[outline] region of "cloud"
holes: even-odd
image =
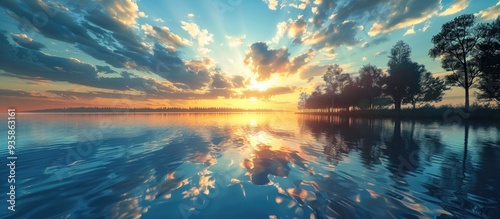
[[[306,80],[316,76],[323,75],[326,71],[328,67],[328,65],[320,65],[316,64],[314,65],[308,65],[303,68],[299,71],[299,77],[304,80]]]
[[[187,15],[189,18],[193,18],[195,15],[192,13],[190,13]]]
[[[427,21],[423,24],[425,25],[421,28],[423,29],[419,29],[423,32],[424,32],[430,27],[431,23],[431,21]]]
[[[291,3],[287,5],[285,5],[285,2],[283,2],[282,7],[287,6],[295,8],[302,10],[304,10],[307,6],[309,4],[309,0],[300,0],[296,3]]]
[[[247,98],[251,97],[260,98],[269,98],[273,96],[279,95],[288,94],[295,92],[296,88],[297,87],[281,86],[279,87],[272,87],[268,89],[263,91],[255,90],[245,90],[243,91],[241,96],[238,97],[243,98]]]
[[[367,57],[362,57],[362,61],[367,61]]]
[[[232,84],[233,87],[237,88],[241,88],[245,86],[245,78],[243,76],[239,75],[234,75],[236,76],[233,76],[231,80]]]
[[[345,21],[339,24],[332,22],[327,28],[323,30],[319,30],[315,32],[309,37],[303,40],[303,43],[313,45],[315,48],[328,50],[338,47],[342,45],[350,46],[358,44],[359,40],[355,37],[359,29],[358,28],[356,22],[352,21]]]
[[[108,74],[115,73],[117,72],[113,70],[108,66],[104,66],[96,65],[96,68],[97,72],[102,72]]]
[[[187,32],[191,37],[197,39],[198,45],[201,49],[200,52],[204,53],[205,54],[208,50],[205,46],[210,44],[210,43],[214,42],[213,38],[213,34],[209,33],[208,30],[204,29],[200,29],[198,25],[197,24],[193,22],[189,22],[181,21],[181,28]]]
[[[475,16],[479,18],[482,21],[487,21],[496,19],[499,16],[500,12],[500,2],[499,0],[496,4],[496,5],[490,7],[484,10],[482,10],[475,14]]]
[[[158,22],[162,23],[165,21],[161,18],[157,18],[153,20],[156,22]]]
[[[289,66],[289,60],[290,54],[286,48],[275,49],[269,49],[265,42],[259,42],[251,45],[249,52],[248,50],[244,60],[244,64],[250,68],[254,72],[258,74],[258,80],[264,80],[270,78],[271,73],[287,73]]]
[[[312,8],[313,14],[312,21],[313,25],[317,28],[321,27],[329,16],[336,5],[335,6],[334,0],[320,0],[322,1],[317,1],[313,2],[318,6]]]
[[[5,96],[21,98],[22,97],[26,97],[43,98],[47,98],[47,96],[39,92],[35,91],[27,92],[28,91],[18,90],[0,89],[0,96]]]
[[[148,24],[143,24],[145,25],[141,25],[141,29],[145,32],[146,36],[150,38],[158,41],[163,43],[166,46],[173,46],[175,47],[188,45],[191,43],[186,39],[184,39],[177,35],[171,32],[169,28],[165,26],[152,26]]]
[[[136,24],[136,19],[139,17],[147,17],[144,13],[139,12],[138,6],[135,1],[129,0],[101,0],[102,5],[104,6],[107,13],[109,15],[114,19],[119,22],[126,26],[131,27]]]
[[[367,16],[369,20],[378,13],[381,9],[380,7],[385,6],[390,0],[365,0],[363,1],[349,1],[345,2],[337,7],[335,18],[336,20],[341,21],[347,20],[349,18],[353,19],[354,18],[358,18],[362,17]]]
[[[25,34],[12,34],[11,36],[14,41],[21,46],[32,50],[40,50],[40,49],[45,47],[46,46],[41,43],[37,42],[32,39]]]
[[[283,47],[279,49],[269,49],[266,43],[262,42],[258,42],[251,45],[249,50],[247,52],[244,60],[244,64],[250,68],[250,70],[257,74],[258,76],[257,80],[265,80],[270,78],[271,74],[275,73],[288,74],[292,74],[296,73],[299,69],[310,61],[315,53],[315,50],[310,49],[305,53],[293,58],[292,58],[290,62],[290,54],[287,48]]]
[[[288,36],[293,39],[293,42],[296,43],[300,43],[301,41],[301,37],[305,32],[307,28],[307,23],[303,18],[303,16],[299,16],[299,18],[291,23],[290,24],[288,27]]]
[[[216,73],[212,78],[212,85],[210,85],[214,88],[228,88],[232,87],[232,85],[230,81],[223,75],[219,73]]]
[[[276,25],[277,31],[276,35],[273,37],[272,42],[274,43],[278,43],[281,38],[282,38],[288,27],[288,23],[285,21],[281,22],[280,22]]]
[[[416,33],[414,27],[414,25],[406,31],[403,35],[404,36],[414,34]]]
[[[272,10],[277,10],[278,0],[263,0],[263,2],[267,4],[269,9]]]
[[[452,15],[461,11],[467,8],[470,2],[470,0],[456,0],[453,4],[444,11],[438,14],[440,16],[445,16]]]
[[[387,51],[378,51],[380,52],[376,52],[375,55],[375,56],[379,56],[382,55],[387,54]]]
[[[440,7],[440,1],[431,1],[411,0],[401,2],[390,2],[389,7],[388,16],[380,16],[374,23],[370,29],[368,33],[369,36],[375,36],[382,33],[388,33],[398,29],[404,28],[413,25],[421,23],[425,21],[434,15],[437,14]]]
[[[244,35],[240,37],[228,36],[226,36],[226,38],[228,41],[228,45],[231,47],[235,47],[241,45],[244,41],[244,40],[246,37],[246,35]]]
[[[291,61],[291,63],[289,71],[290,73],[294,73],[296,72],[311,60],[315,54],[315,51],[311,49],[308,50],[308,51],[303,54],[293,58]]]
[[[369,42],[366,42],[362,44],[363,49],[364,48],[367,48],[373,46],[375,46],[381,44],[390,40],[387,36],[381,36],[383,37],[376,38]]]

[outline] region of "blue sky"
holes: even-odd
[[[405,40],[412,49],[412,59],[426,66],[428,70],[438,76],[447,74],[440,66],[439,60],[433,60],[428,56],[432,36],[439,32],[442,24],[461,14],[474,13],[478,22],[488,22],[496,18],[500,11],[500,2],[495,0],[444,0],[440,1],[402,0],[361,0],[357,1],[337,0],[272,0],[254,1],[232,0],[135,1],[131,0],[67,1],[49,1],[37,0],[23,1],[5,0],[0,3],[2,24],[0,34],[3,47],[0,56],[0,93],[5,107],[15,106],[25,110],[56,107],[99,106],[157,107],[166,106],[209,106],[294,109],[299,92],[312,90],[319,83],[327,65],[338,64],[354,77],[360,67],[369,63],[386,69],[387,53],[398,40]],[[446,93],[443,103],[461,104],[463,98],[462,89],[456,88]]]

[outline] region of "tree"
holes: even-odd
[[[421,77],[418,83],[419,84],[418,89],[413,91],[408,94],[407,98],[405,98],[403,102],[412,104],[413,109],[415,109],[417,103],[432,102],[437,102],[441,101],[445,90],[450,89],[446,85],[445,81],[437,77],[433,77],[431,73],[425,70],[425,68],[422,64],[419,69],[421,72]]]
[[[373,65],[368,64],[363,66],[359,71],[360,74],[357,83],[363,95],[362,99],[366,99],[368,108],[373,108],[374,104],[376,98],[380,97],[382,93],[381,80],[383,75],[382,70]]]
[[[452,71],[451,75],[446,76],[446,81],[453,86],[459,86],[465,89],[465,110],[469,111],[469,89],[474,83],[479,74],[478,68],[473,56],[476,49],[477,44],[481,38],[482,34],[481,28],[477,28],[475,24],[475,16],[472,14],[465,14],[457,17],[453,20],[442,25],[441,32],[434,36],[433,35],[432,42],[435,46],[430,49],[429,54],[432,58],[441,58],[442,67],[448,71]]]
[[[419,65],[410,59],[411,49],[408,44],[407,44],[402,41],[398,41],[395,46],[391,50],[391,54],[389,57],[390,59],[388,63],[388,76],[385,76],[382,80],[383,87],[383,91],[392,98],[396,111],[400,111],[402,101],[410,95],[418,90],[419,85],[420,77]]]
[[[333,111],[334,105],[334,95],[336,92],[338,85],[337,81],[337,77],[342,73],[343,69],[337,64],[334,64],[329,66],[326,72],[323,76],[323,80],[325,81],[326,85],[327,93],[330,92],[332,92],[331,106]]]
[[[298,105],[298,109],[302,111],[306,108],[306,102],[309,97],[309,95],[307,93],[303,92],[301,92],[299,98]]]
[[[479,84],[478,88],[480,92],[477,98],[483,99],[500,101],[500,17],[497,17],[497,19],[491,23],[485,24],[479,27],[483,29],[484,35],[483,39],[478,44],[478,54],[476,55],[476,59],[480,73],[479,78],[480,76]]]

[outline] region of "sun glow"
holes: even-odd
[[[250,89],[255,90],[261,91],[265,91],[271,87],[272,87],[272,81],[270,80],[264,81],[260,81],[252,80],[251,84],[249,86]]]
[[[257,100],[257,98],[256,97],[252,97],[248,100],[251,102],[256,102]]]

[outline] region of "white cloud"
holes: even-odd
[[[190,13],[187,15],[189,18],[193,18],[195,15],[192,13]]]
[[[127,0],[107,1],[103,0],[102,3],[106,10],[109,15],[119,22],[127,26],[132,26],[136,24],[136,20],[140,15],[139,9],[138,6],[135,1],[131,0]],[[142,15],[146,16],[143,12]]]
[[[420,31],[424,32],[430,27],[431,21],[426,21],[424,24],[424,25]]]
[[[475,14],[480,20],[484,21],[493,20],[497,18],[500,14],[500,1],[498,1],[496,5],[490,7]]]
[[[445,16],[452,15],[461,11],[468,7],[470,0],[456,0],[456,2],[454,3],[448,8],[444,11],[440,13],[439,12],[439,16]]]
[[[267,5],[268,3],[268,8],[271,10],[277,10],[278,0],[263,0],[263,3],[264,1]]]
[[[163,23],[164,21],[164,20],[160,18],[156,18],[155,20],[154,18],[154,21]]]
[[[213,34],[209,33],[208,30],[204,29],[203,30],[199,28],[199,27],[196,23],[190,22],[181,21],[181,28],[187,32],[192,38],[197,39],[199,50],[203,53],[209,52],[211,50],[206,49],[205,46],[210,44],[210,43],[214,42],[213,38]]]
[[[142,12],[138,12],[138,16],[144,18],[148,18],[148,14],[147,16],[144,12],[140,11]]]
[[[240,37],[226,36],[226,39],[227,37],[229,43],[227,44],[231,47],[235,47],[241,45],[246,37],[246,35],[244,35]]]
[[[404,36],[408,35],[415,34],[415,32],[414,25],[406,31],[403,35]]]
[[[367,61],[367,57],[362,57],[362,61]]]
[[[278,43],[281,38],[282,38],[288,27],[288,23],[286,21],[282,21],[284,22],[281,22],[276,25],[277,29],[277,33],[276,34],[273,38],[272,41],[274,43]]]

